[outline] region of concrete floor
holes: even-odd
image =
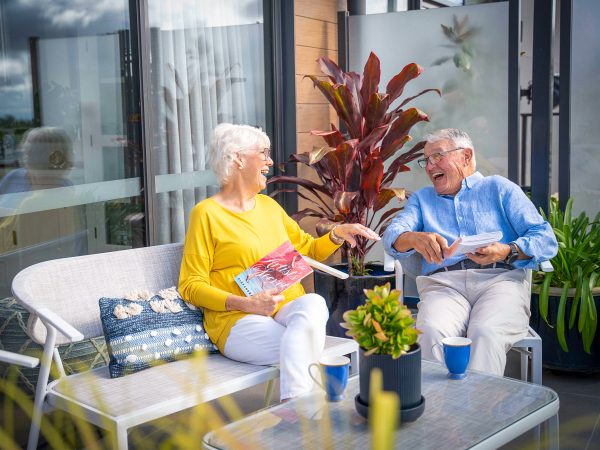
[[[580,449],[591,450],[600,449],[600,374],[592,375],[584,375],[565,373],[557,373],[544,369],[543,384],[553,389],[558,393],[560,400],[560,449]],[[157,448],[167,435],[168,431],[177,420],[180,424],[183,418],[179,415],[165,420],[159,425],[154,424],[146,428],[140,427],[135,430],[136,436],[144,435],[143,444],[130,446],[130,448]],[[249,414],[263,407],[265,386],[263,385],[237,393],[231,397],[244,414]],[[16,429],[15,433],[21,446],[25,446],[28,427],[28,422],[24,415],[17,412],[14,416]],[[529,449],[536,448],[533,441],[533,433],[529,432],[502,448],[506,450]],[[518,379],[520,370],[518,354],[510,351],[507,364],[506,375]],[[228,415],[224,413],[223,405],[211,401],[210,407],[221,412],[221,416],[226,422]],[[5,424],[5,417],[0,409],[0,423]],[[42,442],[39,448],[51,448]],[[278,385],[274,391],[278,392]],[[278,400],[275,395],[274,402]],[[1,443],[0,448],[5,448]]]

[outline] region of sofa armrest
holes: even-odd
[[[9,364],[13,364],[22,366],[28,368],[33,368],[37,367],[39,363],[39,359],[37,358],[19,354],[2,350],[0,350],[0,361],[5,362]]]
[[[59,316],[47,308],[42,308],[33,312],[34,315],[39,317],[42,322],[46,325],[50,325],[52,326],[66,337],[72,342],[76,342],[80,341],[84,339],[85,336]]]

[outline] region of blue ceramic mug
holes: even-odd
[[[308,370],[310,376],[316,384],[320,386],[326,393],[329,401],[340,401],[344,398],[343,394],[347,386],[349,373],[350,359],[344,356],[328,356],[320,359],[318,364],[314,363],[310,364]],[[321,372],[321,380],[314,376],[312,372],[314,366]]]
[[[441,344],[438,343],[433,345],[432,350],[433,354],[440,362],[444,362],[449,372],[448,377],[452,379],[462,379],[466,377],[466,371],[469,361],[472,341],[468,338],[462,337],[448,337],[443,339]],[[443,349],[443,358],[439,349],[440,345]]]

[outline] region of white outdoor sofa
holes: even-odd
[[[134,289],[146,289],[154,292],[177,284],[183,245],[176,243],[114,252],[66,258],[39,263],[22,270],[13,280],[12,289],[14,296],[31,314],[28,324],[28,333],[31,338],[44,346],[36,392],[31,430],[29,436],[28,449],[36,449],[39,435],[39,427],[43,412],[55,408],[66,410],[108,431],[112,440],[112,448],[124,449],[128,447],[127,431],[132,427],[268,381],[265,400],[269,402],[272,391],[272,383],[279,375],[278,367],[253,365],[236,362],[217,354],[208,355],[199,375],[198,358],[191,358],[154,367],[119,378],[110,379],[107,366],[82,373],[66,375],[56,346],[103,335],[99,312],[98,301],[101,297],[120,297]],[[351,371],[357,374],[358,348],[355,340],[327,337],[325,355],[351,355]],[[60,376],[58,379],[48,382],[52,360]]]

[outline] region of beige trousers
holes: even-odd
[[[443,272],[430,276],[420,276],[416,279],[420,300],[418,305],[417,328],[423,332],[419,337],[423,358],[433,360],[432,346],[446,337],[457,336],[466,336],[472,340],[471,354],[469,368],[502,376],[506,365],[506,353],[514,343],[526,336],[529,319],[530,287],[526,279],[525,270],[485,269],[471,269]]]

